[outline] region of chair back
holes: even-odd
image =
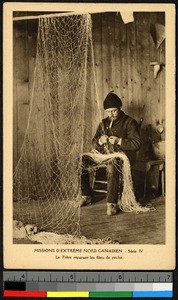
[[[143,122],[143,118],[142,116],[138,124],[139,132],[140,134],[141,132],[141,127]]]

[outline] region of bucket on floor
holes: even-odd
[[[159,159],[164,159],[165,157],[165,141],[161,141],[157,142],[152,142],[153,152],[156,158]]]

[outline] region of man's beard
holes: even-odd
[[[109,117],[110,122],[111,121],[114,121],[118,119],[118,116],[114,116],[116,117]]]

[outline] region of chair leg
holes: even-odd
[[[164,175],[164,170],[162,170],[161,173],[161,184],[162,192],[162,196],[165,196],[165,190],[164,177],[165,173]]]
[[[93,191],[94,189],[95,182],[96,174],[96,170],[95,171],[94,169],[91,183],[91,187]]]

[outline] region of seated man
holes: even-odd
[[[103,105],[108,117],[102,120],[102,121],[99,125],[95,135],[92,142],[94,148],[98,151],[103,154],[108,153],[112,153],[120,151],[124,152],[129,159],[131,167],[135,161],[136,155],[136,151],[140,149],[141,143],[138,125],[136,121],[127,115],[121,110],[122,104],[121,99],[114,93],[110,92],[105,99]],[[118,212],[118,208],[117,204],[118,200],[119,184],[119,176],[123,176],[120,170],[121,165],[121,161],[118,157],[114,159],[116,163],[111,162],[106,165],[106,171],[108,184],[107,187],[107,215],[114,215]],[[81,206],[91,203],[92,195],[92,191],[89,182],[89,175],[87,170],[88,166],[95,163],[88,157],[85,154],[83,157],[83,170],[81,178],[82,200]]]

